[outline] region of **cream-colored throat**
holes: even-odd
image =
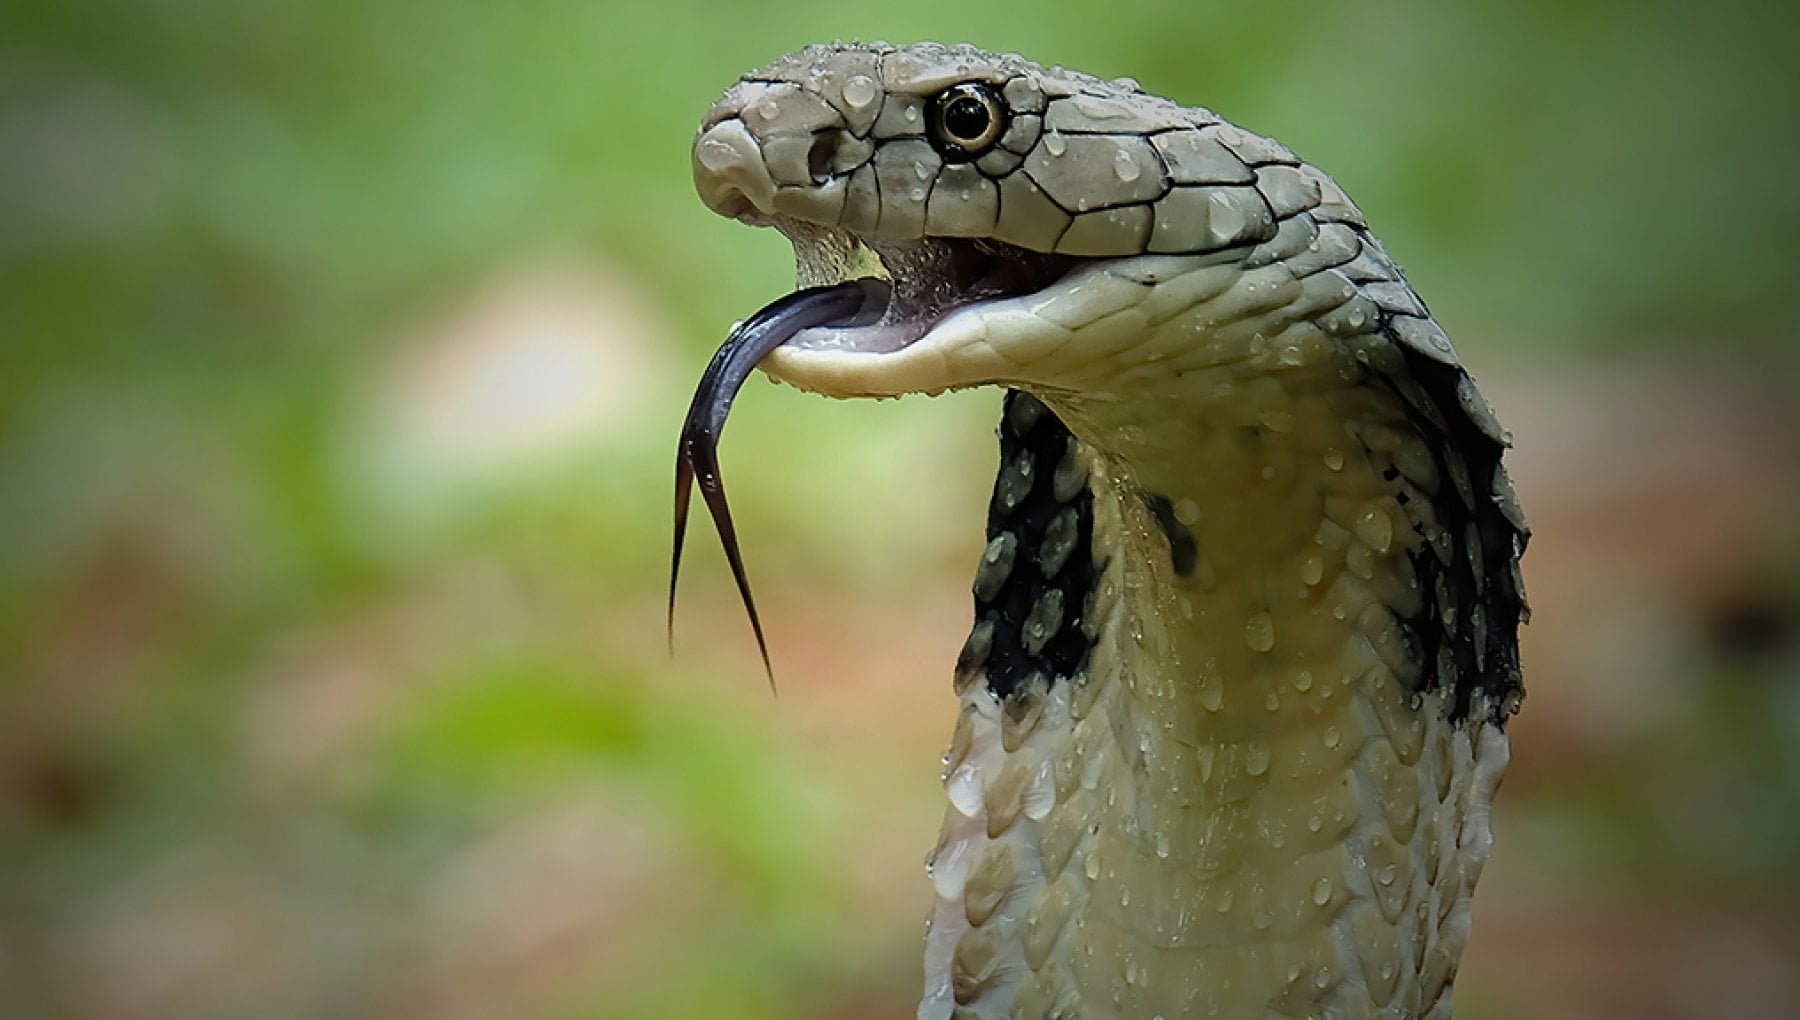
[[[1358,384],[1354,368],[1323,357],[1277,374],[1223,368],[1183,378],[1181,391],[1151,401],[1077,401],[1051,396],[1048,403],[1078,438],[1070,451],[1091,495],[1093,591],[1062,623],[1081,627],[1092,643],[1079,671],[997,691],[964,662],[961,713],[945,774],[951,805],[930,873],[936,890],[920,1017],[1084,1018],[1448,1016],[1455,965],[1466,939],[1470,895],[1488,850],[1487,807],[1506,758],[1505,736],[1483,716],[1453,723],[1404,629],[1423,603],[1413,563],[1437,529],[1429,497],[1441,481],[1398,400]]]

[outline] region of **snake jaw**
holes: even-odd
[[[826,287],[861,279],[869,299],[855,316],[801,330],[770,354],[760,367],[782,382],[830,396],[887,397],[912,392],[932,392],[1004,380],[1004,374],[950,369],[959,359],[954,352],[973,337],[968,328],[951,323],[963,311],[979,313],[1000,301],[1037,294],[1059,282],[1083,261],[966,239],[927,237],[902,242],[865,237],[853,231],[754,211],[739,218],[780,231],[794,245],[797,287]]]

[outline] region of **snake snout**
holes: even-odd
[[[704,130],[696,140],[693,153],[693,171],[696,188],[707,206],[726,217],[741,218],[758,213],[766,216],[772,213],[776,186],[763,157],[760,145],[740,119],[724,119]]]

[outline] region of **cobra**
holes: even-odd
[[[1274,142],[1136,87],[961,46],[838,45],[806,48],[740,80],[706,113],[692,153],[698,192],[711,209],[791,238],[801,287],[734,331],[704,379],[680,447],[677,551],[692,479],[709,499],[754,621],[714,449],[733,395],[754,364],[789,384],[835,397],[880,397],[991,385],[1005,387],[999,466],[973,589],[976,620],[953,670],[960,706],[943,773],[950,804],[928,871],[933,889],[920,1017],[1117,1020],[1188,1017],[1448,1017],[1476,881],[1491,850],[1490,805],[1509,756],[1505,725],[1522,698],[1516,635],[1525,610],[1519,564],[1528,533],[1500,459],[1508,439],[1426,307],[1332,179]]]

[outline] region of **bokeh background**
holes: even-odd
[[[1800,353],[1795,39],[1789,5],[1743,0],[1614,4],[1193,3],[735,2],[453,4],[416,0],[62,0],[0,9],[0,1017],[27,1018],[901,1018],[911,1016],[927,887],[921,867],[943,808],[936,763],[953,717],[947,667],[961,641],[991,462],[996,393],[841,405],[752,382],[723,451],[782,686],[771,698],[717,548],[702,526],[691,556],[673,659],[662,633],[673,441],[692,383],[729,324],[792,285],[782,241],[711,216],[690,194],[687,150],[698,115],[736,75],[806,42],[841,37],[966,40],[1145,84],[1279,137],[1344,183],[1446,324],[1518,441],[1511,465],[1536,531],[1526,570],[1536,615],[1525,636],[1529,690],[1458,998],[1467,1018],[1800,1016]]]

